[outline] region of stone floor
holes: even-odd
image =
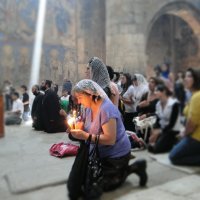
[[[52,144],[63,141],[68,142],[67,133],[48,134],[32,130],[31,125],[27,123],[19,126],[14,126],[6,127],[5,137],[0,139],[0,200],[64,200],[68,199],[65,181],[66,182],[74,157],[69,157],[61,159],[53,157],[49,155],[49,149]],[[200,194],[199,190],[200,186],[200,178],[199,174],[189,174],[180,170],[171,168],[167,166],[160,164],[156,161],[150,158],[150,155],[145,151],[136,151],[131,153],[136,156],[136,159],[141,158],[145,158],[148,163],[148,170],[149,180],[146,188],[140,188],[138,185],[138,178],[134,175],[129,176],[127,180],[123,186],[114,192],[105,193],[101,199],[106,200],[118,199],[123,200],[158,200],[187,200],[195,200],[200,199]]]

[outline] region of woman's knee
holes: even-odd
[[[172,163],[174,164],[178,164],[180,159],[182,159],[183,155],[183,149],[182,151],[181,147],[177,146],[175,146],[171,151],[169,154],[169,158]]]
[[[169,158],[172,163],[175,164],[178,157],[175,151],[172,150],[169,154]]]

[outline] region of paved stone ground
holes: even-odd
[[[25,124],[18,126],[6,127],[6,133],[4,138],[0,139],[0,200],[7,200],[64,200],[68,199],[66,187],[65,183],[74,159],[74,157],[70,157],[61,159],[50,156],[48,151],[51,145],[63,141],[68,141],[66,133],[48,134],[32,130],[30,124]],[[105,193],[101,199],[106,200],[118,199],[123,200],[158,200],[170,200],[195,200],[200,199],[200,194],[199,190],[200,186],[200,178],[199,174],[188,174],[185,172],[165,166],[150,158],[149,154],[145,151],[132,152],[137,158],[145,158],[148,163],[148,170],[149,180],[146,188],[142,188],[138,187],[138,178],[134,174],[130,176],[121,188],[113,192]]]

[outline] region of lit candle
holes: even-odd
[[[74,119],[70,118],[68,120],[68,125],[69,125],[72,130],[73,128],[73,120]]]
[[[75,119],[76,117],[76,109],[75,111],[74,109],[72,114]]]
[[[72,114],[73,115],[68,115],[68,125],[69,125],[71,129],[75,129],[76,117],[76,111],[74,110]]]

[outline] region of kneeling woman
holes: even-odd
[[[125,132],[125,129],[119,112],[115,105],[111,102],[103,90],[98,84],[91,80],[86,79],[77,83],[73,90],[73,92],[77,99],[79,104],[81,104],[86,108],[82,124],[77,125],[79,129],[71,130],[72,136],[78,139],[87,140],[90,134],[92,135],[92,142],[94,142],[97,134],[100,134],[99,141],[99,149],[100,157],[102,162],[103,174],[103,183],[101,183],[101,186],[104,191],[108,191],[116,188],[122,184],[125,180],[128,175],[132,173],[136,173],[140,178],[140,185],[142,186],[146,185],[147,180],[146,167],[146,161],[144,160],[137,161],[131,165],[127,165],[130,159],[130,152],[131,146],[128,138]]]
[[[168,87],[163,84],[159,84],[156,88],[156,94],[159,100],[156,105],[156,113],[158,120],[158,127],[152,130],[151,135],[149,139],[149,144],[150,142],[148,149],[150,152],[157,153],[162,153],[170,151],[175,143],[177,142],[177,136],[179,132],[181,127],[180,118],[180,114],[179,103],[177,99],[171,97],[171,91],[169,91]]]

